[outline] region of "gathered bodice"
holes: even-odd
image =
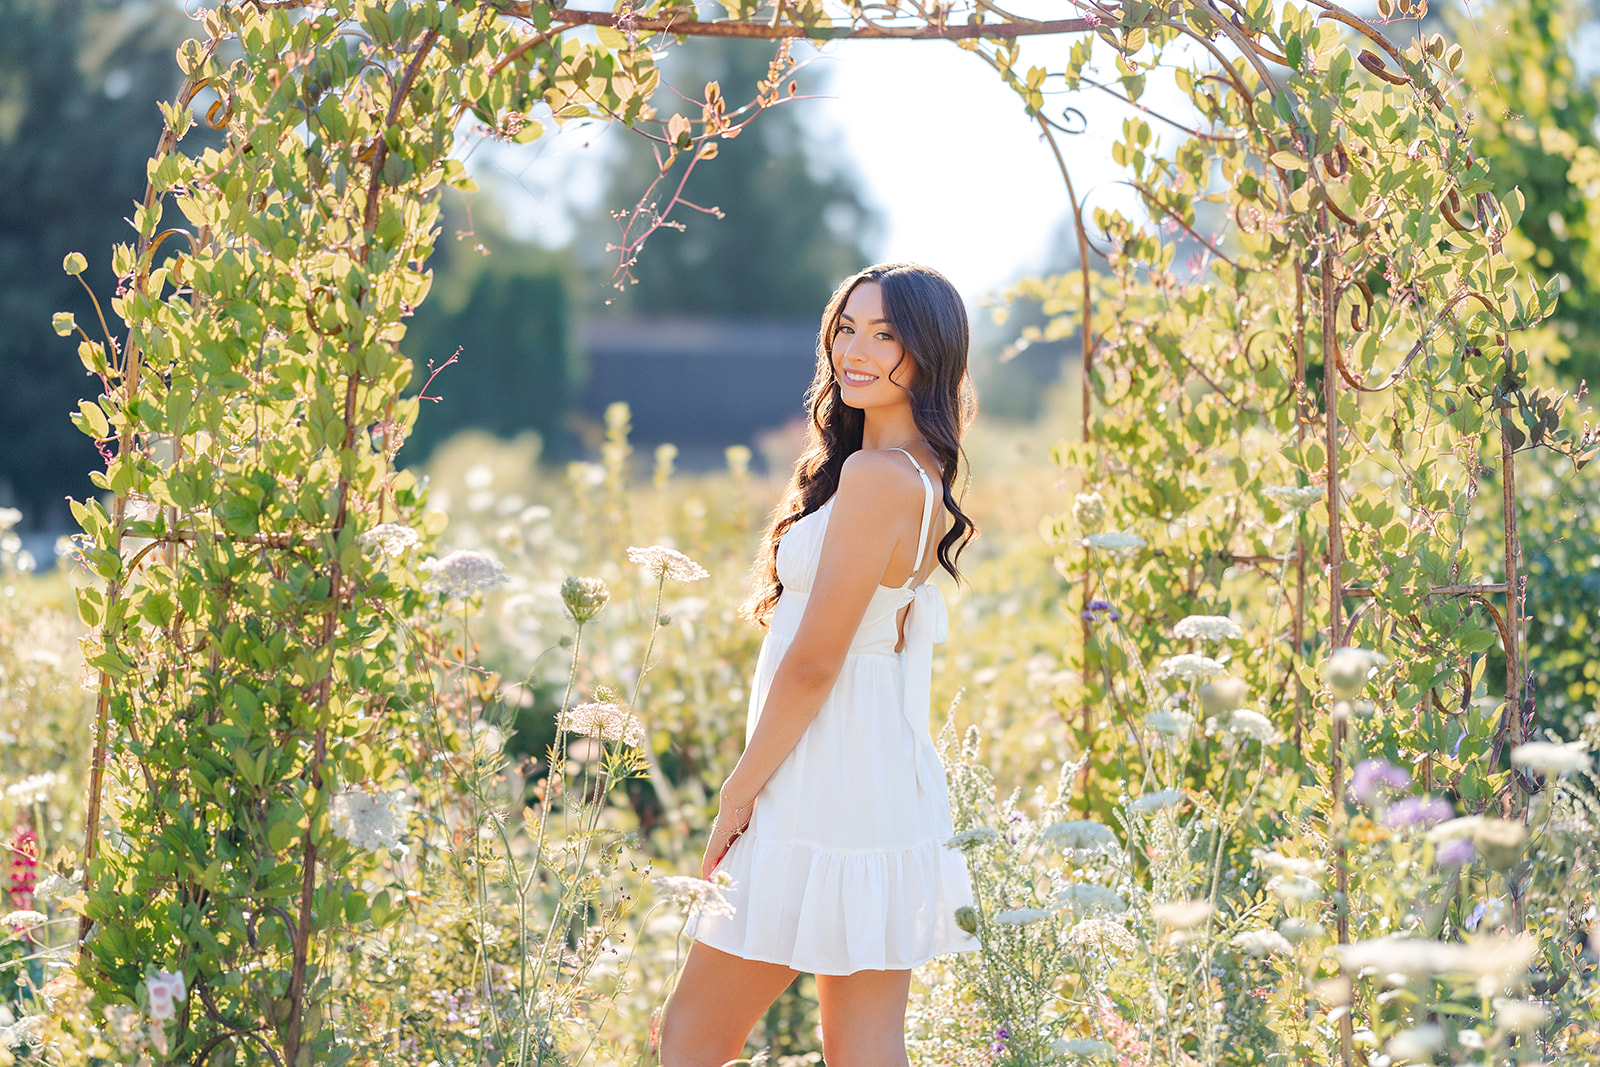
[[[915,573],[901,586],[877,586],[850,647],[849,654],[896,654],[896,645],[900,642],[899,611],[909,603],[927,602],[926,609],[913,607],[906,621],[905,648],[909,650],[915,624],[924,622],[929,642],[942,641],[948,624],[944,603],[936,587],[926,582],[915,586]],[[777,546],[777,572],[783,588],[770,623],[771,633],[791,638],[797,630],[815,579],[828,520],[835,498],[831,498],[818,509],[794,522],[782,535]],[[910,458],[924,484],[925,496],[915,567],[920,568],[923,549],[927,541],[935,506],[940,498],[926,472],[910,453],[897,448]]]

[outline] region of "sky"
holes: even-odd
[[[819,151],[839,155],[883,220],[880,259],[920,261],[943,271],[973,304],[1024,274],[1047,268],[1071,214],[1056,159],[1015,96],[981,58],[946,41],[855,41],[831,43],[811,61],[827,75],[824,96],[796,103]],[[469,163],[476,173],[497,178],[513,235],[555,247],[572,240],[571,211],[594,207],[601,184],[607,144],[625,131],[573,124],[531,146],[478,145]],[[1079,94],[1073,101],[1089,115],[1089,133],[1063,139],[1078,192],[1093,204],[1132,204],[1108,155],[1124,111],[1116,101]],[[1072,37],[1033,39],[1024,46],[1024,61],[1060,70]]]

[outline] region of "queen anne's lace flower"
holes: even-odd
[[[374,851],[401,847],[407,824],[407,811],[402,790],[372,794],[357,789],[336,794],[330,801],[329,816],[333,832],[356,848]]]
[[[1319,922],[1292,917],[1286,919],[1278,925],[1279,932],[1292,942],[1296,942],[1322,936],[1327,932]]]
[[[1544,775],[1563,777],[1590,769],[1592,758],[1583,742],[1571,742],[1563,744],[1539,741],[1533,741],[1516,746],[1511,753],[1512,764],[1524,767]]]
[[[1267,717],[1251,709],[1239,708],[1229,713],[1225,726],[1228,732],[1242,738],[1250,738],[1267,743],[1277,740],[1279,736],[1277,730]]]
[[[1198,926],[1206,921],[1214,911],[1213,905],[1206,899],[1155,904],[1151,908],[1152,917],[1164,927],[1176,930],[1186,930]]]
[[[1284,953],[1292,952],[1292,945],[1283,935],[1274,930],[1261,929],[1240,932],[1231,939],[1230,944],[1244,952],[1257,957],[1264,957],[1275,952]]]
[[[1437,1024],[1427,1023],[1397,1033],[1384,1046],[1389,1056],[1396,1060],[1423,1063],[1432,1062],[1434,1055],[1445,1046],[1445,1032]]]
[[[6,786],[5,795],[20,807],[28,807],[47,802],[53,789],[65,781],[63,773],[51,771],[30,775]]]
[[[976,827],[958,832],[946,842],[948,847],[962,849],[967,849],[980,844],[986,844],[994,841],[998,838],[998,834],[994,829],[986,827]]]
[[[0,925],[15,931],[20,931],[44,924],[48,920],[44,914],[34,910],[24,909],[10,912],[0,919]]]
[[[1334,651],[1324,665],[1323,675],[1336,701],[1354,701],[1365,687],[1374,669],[1388,660],[1380,653],[1365,649],[1345,646]]]
[[[1075,523],[1082,534],[1091,535],[1100,532],[1106,519],[1107,511],[1104,499],[1098,492],[1086,492],[1075,495],[1072,511]]]
[[[1226,667],[1217,660],[1201,655],[1186,653],[1170,657],[1163,662],[1162,672],[1165,676],[1187,681],[1192,681],[1221,676],[1226,673]]]
[[[362,534],[359,539],[363,546],[375,548],[384,555],[390,557],[398,557],[407,550],[421,544],[420,535],[412,528],[403,524],[390,522],[380,524]]]
[[[1059,908],[1084,915],[1093,915],[1114,912],[1125,912],[1129,906],[1123,897],[1110,888],[1090,883],[1068,885],[1057,894],[1056,903]]]
[[[1189,732],[1194,724],[1193,717],[1179,710],[1162,708],[1150,713],[1144,719],[1146,727],[1155,733],[1166,736],[1179,737]]]
[[[457,550],[444,557],[426,560],[420,566],[421,570],[433,576],[422,585],[425,592],[443,592],[450,597],[462,597],[500,585],[507,581],[506,567],[501,562],[484,553],[472,550]]]
[[[1244,633],[1239,624],[1227,616],[1205,615],[1190,615],[1179,621],[1174,628],[1174,637],[1181,640],[1194,639],[1217,641],[1243,639]]]
[[[1335,947],[1341,965],[1347,972],[1354,973],[1370,968],[1379,973],[1408,975],[1459,974],[1499,979],[1515,978],[1523,974],[1538,952],[1538,942],[1529,934],[1480,938],[1462,943],[1449,943],[1419,938],[1388,936]]]
[[[23,516],[20,510],[8,507],[0,508],[0,532],[8,531],[19,523]]]
[[[1076,923],[1067,933],[1067,941],[1069,946],[1080,951],[1095,950],[1106,952],[1132,952],[1137,946],[1137,941],[1127,929],[1119,924],[1098,918],[1085,918]]]
[[[708,577],[709,573],[704,567],[677,550],[658,545],[647,547],[630,546],[627,550],[628,560],[645,567],[658,579],[664,576],[677,581],[695,581]]]
[[[1308,486],[1276,486],[1266,487],[1262,490],[1263,494],[1278,503],[1280,507],[1286,510],[1299,510],[1308,507],[1324,497],[1325,493],[1321,487],[1310,485]]]
[[[576,705],[558,720],[558,729],[604,741],[620,742],[629,747],[636,747],[644,741],[645,731],[641,722],[629,712],[625,705],[614,702],[590,702]]]
[[[1270,879],[1267,885],[1268,891],[1282,900],[1293,903],[1305,903],[1321,895],[1321,888],[1313,879],[1301,875],[1279,874]]]
[[[610,592],[604,581],[596,577],[568,576],[560,587],[560,595],[565,606],[575,621],[579,623],[586,623],[599,614],[609,600]]]
[[[1267,869],[1294,876],[1313,877],[1324,872],[1324,864],[1318,860],[1307,858],[1286,856],[1274,850],[1255,848],[1251,853],[1253,859]]]
[[[688,876],[663,875],[650,879],[664,898],[683,909],[690,918],[703,914],[708,915],[730,917],[735,914],[735,907],[727,898],[723,890],[724,883]]]
[[[1082,544],[1087,547],[1102,551],[1117,557],[1126,557],[1148,544],[1142,537],[1127,531],[1108,531],[1090,534],[1083,539]]]
[[[993,922],[1000,925],[1022,926],[1042,920],[1050,914],[1048,910],[1037,908],[1020,908],[1002,911],[994,916]]]
[[[1052,823],[1041,832],[1041,838],[1063,849],[1090,849],[1113,848],[1118,844],[1112,829],[1094,820],[1071,820]]]
[[[1147,814],[1163,810],[1175,806],[1183,801],[1184,795],[1180,789],[1165,789],[1152,793],[1144,795],[1130,802],[1130,807],[1133,811],[1143,814]]]

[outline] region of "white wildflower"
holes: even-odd
[[[1044,909],[1036,908],[1020,908],[1002,911],[995,915],[992,920],[995,924],[1004,925],[1021,926],[1036,922],[1048,917],[1050,912]]]
[[[1124,898],[1113,890],[1096,884],[1085,883],[1067,886],[1056,895],[1057,908],[1085,915],[1092,915],[1114,912],[1127,912],[1128,906]]]
[[[51,791],[66,780],[64,773],[51,771],[30,775],[15,782],[8,786],[5,791],[7,797],[19,806],[27,807],[48,802]]]
[[[976,827],[958,832],[946,842],[946,846],[964,850],[977,845],[990,843],[998,839],[998,834],[994,829],[986,827]]]
[[[1267,890],[1285,902],[1301,904],[1311,901],[1321,895],[1321,889],[1317,882],[1310,878],[1301,875],[1279,874],[1268,881]]]
[[[162,970],[154,977],[147,979],[146,986],[149,999],[149,1013],[152,1020],[161,1021],[173,1018],[175,1013],[174,1001],[186,999],[186,989],[185,980],[181,971],[176,973]]]
[[[1168,929],[1179,930],[1187,930],[1198,926],[1207,921],[1214,911],[1214,906],[1205,899],[1154,904],[1151,909],[1151,915],[1160,924]]]
[[[1190,615],[1179,621],[1174,628],[1174,637],[1181,640],[1196,639],[1218,641],[1243,639],[1244,633],[1239,624],[1227,616],[1205,615]]]
[[[1161,672],[1164,676],[1178,678],[1185,681],[1195,681],[1220,676],[1226,674],[1226,667],[1217,660],[1201,655],[1187,653],[1169,657],[1162,665]]]
[[[1073,518],[1080,532],[1086,535],[1096,534],[1102,530],[1107,514],[1107,509],[1103,497],[1097,492],[1076,493],[1072,508]]]
[[[1267,717],[1253,710],[1242,708],[1231,711],[1226,724],[1227,731],[1241,738],[1250,738],[1267,743],[1275,741],[1279,738],[1279,733]]]
[[[1071,820],[1052,823],[1041,832],[1041,838],[1060,848],[1082,850],[1115,848],[1117,844],[1116,836],[1110,828],[1101,823],[1091,820]]]
[[[1082,539],[1083,545],[1106,553],[1116,558],[1127,558],[1148,543],[1141,537],[1128,531],[1108,531],[1090,534]]]
[[[1492,1005],[1498,1025],[1508,1030],[1524,1033],[1529,1033],[1539,1028],[1547,1019],[1549,1012],[1542,1004],[1532,1001],[1497,997],[1493,1000]]]
[[[576,705],[563,716],[558,716],[557,729],[604,741],[619,742],[629,747],[636,747],[644,741],[645,730],[641,722],[622,704],[614,702],[590,702]]]
[[[1290,917],[1279,924],[1278,930],[1287,939],[1292,942],[1296,942],[1313,938],[1324,936],[1326,931],[1322,924],[1313,920]]]
[[[10,1053],[19,1045],[34,1046],[41,1040],[47,1016],[43,1014],[24,1015],[9,1025],[0,1024],[0,1049]],[[1,1018],[9,1018],[11,1014],[7,1010]]]
[[[1106,952],[1132,952],[1138,945],[1133,935],[1122,925],[1098,918],[1087,918],[1079,921],[1068,931],[1066,940],[1069,946],[1080,951],[1095,950]]]
[[[1146,727],[1156,734],[1173,737],[1180,737],[1188,733],[1194,725],[1193,717],[1178,709],[1162,708],[1146,715],[1144,721]]]
[[[339,837],[359,849],[375,851],[400,847],[406,831],[408,810],[404,802],[404,790],[371,794],[356,789],[335,794],[330,801],[329,816],[333,831]]]
[[[422,585],[425,592],[441,592],[452,597],[464,597],[502,584],[508,580],[504,564],[485,553],[472,550],[457,550],[444,557],[421,562],[420,569],[433,576]]]
[[[386,522],[372,528],[361,535],[359,541],[364,547],[376,548],[382,555],[393,558],[401,556],[406,551],[421,544],[421,538],[417,531],[402,523]]]
[[[10,912],[0,919],[0,925],[17,932],[39,926],[47,922],[47,916],[35,910],[25,909]]]
[[[1550,777],[1563,777],[1590,769],[1592,758],[1583,742],[1558,743],[1535,741],[1516,746],[1511,753],[1512,763]]]
[[[1238,933],[1229,941],[1232,946],[1256,957],[1264,957],[1273,953],[1288,953],[1292,951],[1292,945],[1284,936],[1275,930],[1257,929]]]
[[[1386,1043],[1385,1050],[1393,1059],[1423,1062],[1432,1062],[1435,1053],[1444,1047],[1445,1033],[1437,1024],[1427,1023],[1400,1032]]]
[[[1372,968],[1375,973],[1408,975],[1461,974],[1504,981],[1523,974],[1537,953],[1539,943],[1530,935],[1524,933],[1514,936],[1490,936],[1463,943],[1433,941],[1428,939],[1388,936],[1334,947],[1342,967],[1350,973]]]
[[[1173,807],[1180,803],[1185,799],[1182,791],[1177,789],[1165,789],[1160,791],[1144,795],[1132,801],[1129,806],[1131,810],[1144,814],[1153,813]]]
[[[61,898],[72,893],[77,888],[78,883],[51,872],[37,882],[33,894],[36,900],[48,900]]]
[[[1051,1052],[1058,1056],[1095,1057],[1114,1057],[1117,1051],[1115,1046],[1104,1041],[1084,1038],[1075,1038],[1071,1039],[1058,1039],[1052,1042],[1050,1048]]]
[[[1251,853],[1252,857],[1258,864],[1271,870],[1284,873],[1292,876],[1311,877],[1321,874],[1326,870],[1322,861],[1308,858],[1286,856],[1274,850],[1264,850],[1256,847]]]
[[[1202,708],[1208,715],[1215,716],[1223,715],[1246,705],[1250,692],[1248,684],[1231,674],[1209,679],[1201,684],[1197,692]]]
[[[1309,485],[1307,486],[1272,486],[1263,488],[1263,494],[1277,502],[1280,507],[1286,510],[1301,510],[1324,498],[1325,492],[1321,487]]]
[[[20,510],[4,506],[0,511],[0,532],[8,531],[19,523],[23,516]]]
[[[609,589],[601,578],[594,577],[568,576],[560,587],[561,599],[574,620],[580,623],[586,623],[595,617],[604,608],[610,597]]]
[[[629,561],[647,568],[653,576],[659,579],[664,576],[676,581],[694,581],[709,577],[709,571],[682,553],[670,548],[658,545],[647,547],[630,546],[626,551]]]
[[[735,914],[735,908],[723,891],[727,881],[712,881],[690,876],[663,875],[652,878],[651,882],[659,889],[662,897],[683,909],[690,918],[703,914],[708,915],[730,917]]]
[[[1323,665],[1323,676],[1336,700],[1348,702],[1355,700],[1359,696],[1377,667],[1387,662],[1387,657],[1370,650],[1354,647],[1343,647],[1335,650]]]

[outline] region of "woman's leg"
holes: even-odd
[[[728,1061],[741,1058],[746,1040],[761,1016],[799,973],[779,964],[743,959],[697,941],[692,941],[684,967],[663,1013],[660,1029],[660,1059],[663,1067],[719,1067]]]
[[[907,970],[865,970],[843,976],[817,975],[817,984],[825,1061],[829,1067],[908,1067],[904,1029],[911,971]]]

